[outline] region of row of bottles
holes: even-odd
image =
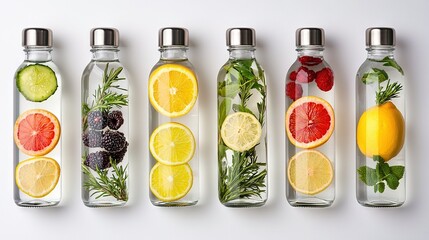
[[[149,126],[150,199],[155,206],[189,206],[198,203],[199,187],[199,143],[198,80],[194,68],[188,59],[189,34],[185,28],[164,28],[159,31],[160,59],[152,69],[148,80]],[[288,202],[293,206],[327,207],[335,200],[335,89],[334,72],[324,58],[324,30],[319,28],[301,28],[296,31],[297,58],[288,71],[285,84],[286,194]],[[230,58],[220,69],[217,80],[218,122],[218,190],[220,202],[229,207],[263,206],[267,199],[267,84],[264,71],[255,57],[256,36],[253,28],[231,28],[225,33]],[[356,75],[356,143],[356,174],[358,202],[365,206],[401,206],[405,200],[405,135],[404,72],[394,59],[395,31],[390,28],[369,28],[366,33],[368,56]],[[119,32],[112,28],[93,28],[90,37],[92,59],[83,72],[81,88],[81,140],[82,198],[85,205],[91,207],[122,206],[128,201],[128,180],[129,118],[128,75],[118,58]],[[54,206],[61,200],[61,76],[51,57],[52,45],[52,33],[49,29],[29,28],[23,30],[23,44],[26,58],[15,74],[14,109],[14,158],[15,178],[14,197],[18,206]]]

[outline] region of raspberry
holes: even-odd
[[[316,75],[314,71],[302,66],[299,68],[298,69],[296,77],[296,81],[302,83],[307,83],[312,82],[315,78]]]
[[[302,87],[301,85],[294,82],[288,82],[286,86],[286,95],[290,98],[295,101],[296,100],[302,97],[303,91]]]
[[[324,68],[322,69],[316,73],[316,82],[318,87],[323,91],[327,91],[331,90],[334,84],[334,78],[332,70],[329,68]]]
[[[297,72],[296,71],[292,71],[289,76],[289,78],[291,81],[295,81],[296,80]]]
[[[304,65],[309,66],[313,66],[317,65],[323,61],[322,58],[307,56],[302,56],[298,58],[301,64]]]

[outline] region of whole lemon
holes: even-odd
[[[360,150],[364,155],[371,158],[375,155],[379,155],[386,161],[388,161],[397,155],[401,150],[403,146],[405,138],[405,124],[404,119],[401,113],[392,102],[389,101],[378,106],[371,107],[361,115],[357,128],[357,143]]]

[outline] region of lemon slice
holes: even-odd
[[[331,163],[328,158],[318,151],[314,150],[305,150],[298,153],[289,160],[287,172],[288,179],[291,186],[298,192],[309,195],[314,195],[321,192],[327,188],[332,182],[333,178],[333,169]]]
[[[259,143],[262,133],[261,124],[252,114],[243,112],[237,112],[226,117],[222,125],[221,130],[221,136],[224,143],[230,148],[235,151],[242,152],[246,151],[252,148]]]
[[[155,164],[150,173],[150,188],[152,193],[160,200],[165,202],[169,202],[178,200],[184,197],[190,190],[193,184],[193,176],[192,171],[189,164],[185,164],[174,166],[170,166],[159,163]]]
[[[152,105],[158,112],[168,117],[179,117],[188,113],[193,107],[197,99],[198,91],[198,86],[196,76],[192,70],[184,66],[177,64],[165,64],[155,69],[151,74],[149,80],[149,98]]]
[[[153,132],[150,138],[150,151],[152,155],[157,161],[166,165],[178,165],[186,163],[191,160],[194,154],[196,145],[194,137],[190,129],[179,123],[173,123],[166,123],[161,125],[156,129]]]
[[[60,167],[58,163],[54,159],[46,157],[35,157],[26,160],[19,163],[16,168],[15,179],[17,185],[20,190],[26,194],[34,198],[41,198],[47,195],[54,190],[59,180],[60,176]]]

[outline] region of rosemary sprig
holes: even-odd
[[[128,199],[127,181],[128,175],[127,173],[128,163],[125,167],[121,166],[118,167],[116,163],[110,157],[110,161],[112,168],[111,174],[109,177],[109,169],[101,170],[97,168],[95,172],[96,172],[97,176],[94,176],[89,168],[82,162],[82,169],[84,174],[87,178],[84,184],[84,188],[91,192],[90,196],[96,196],[95,198],[97,199],[110,196],[122,201],[127,201]]]
[[[94,96],[94,100],[91,105],[84,103],[82,105],[82,122],[83,130],[86,130],[87,126],[87,117],[88,113],[92,111],[99,110],[106,112],[110,111],[114,107],[120,108],[128,105],[128,95],[116,92],[118,90],[127,92],[127,89],[121,88],[118,84],[119,81],[125,80],[125,78],[120,78],[119,75],[122,72],[123,68],[121,67],[114,69],[113,68],[108,71],[109,67],[109,63],[107,63],[103,73],[102,82],[98,87],[93,95]]]
[[[218,92],[224,98],[219,107],[219,127],[222,124],[225,118],[231,110],[231,105],[234,112],[246,112],[254,115],[263,126],[265,121],[266,107],[266,88],[265,79],[263,71],[252,58],[251,60],[240,60],[234,61],[225,67],[226,73],[225,81],[219,83]],[[219,193],[221,202],[226,202],[242,198],[261,197],[262,193],[266,192],[265,180],[267,175],[266,164],[258,162],[258,156],[255,147],[245,152],[238,152],[234,151],[231,160],[231,164],[225,163],[226,151],[230,150],[223,142],[219,136],[218,150],[219,182]],[[252,90],[257,90],[261,96],[261,101],[257,103],[258,114],[256,114],[249,109],[247,104],[253,93]],[[231,100],[235,98],[238,94],[239,100],[239,104],[231,104]],[[253,63],[257,66],[257,76],[252,68]]]
[[[394,98],[398,98],[399,97],[399,93],[403,88],[401,84],[397,82],[391,83],[390,84],[390,79],[389,79],[385,88],[380,85],[380,82],[378,85],[378,89],[376,92],[376,104],[379,105],[380,105]]]

